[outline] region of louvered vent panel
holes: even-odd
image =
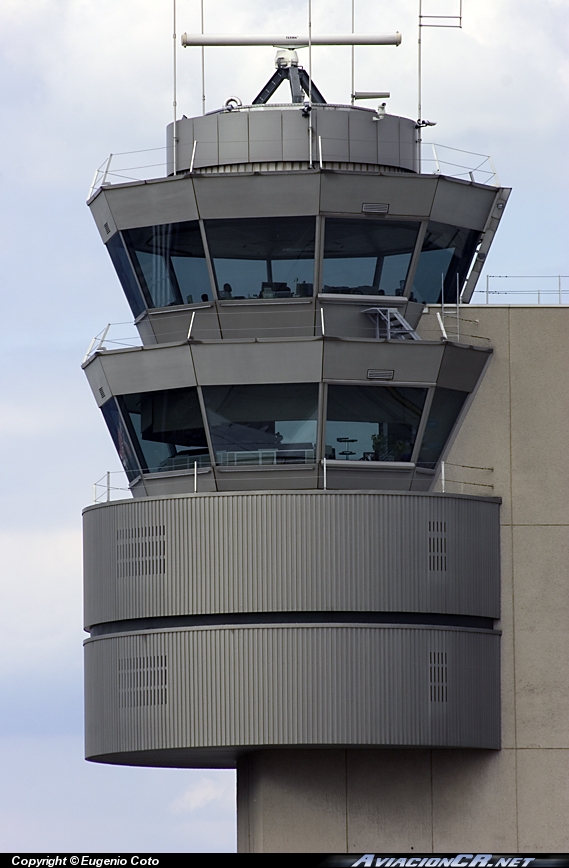
[[[367,213],[372,213],[387,214],[389,210],[389,205],[384,203],[364,203],[362,206],[362,212]]]
[[[163,655],[154,655],[150,656],[139,656],[119,659],[118,666],[119,708],[133,708],[147,706],[159,706],[167,704],[167,657]]]
[[[144,576],[161,575],[165,573],[165,525],[160,525],[118,529],[116,533],[117,541],[117,574],[119,578],[124,578],[136,576]]]
[[[429,668],[430,680],[430,699],[431,703],[446,703],[448,698],[448,681],[447,652],[441,651],[430,651],[430,664]]]
[[[367,379],[374,380],[392,380],[394,377],[394,370],[367,369]]]
[[[429,521],[429,572],[446,572],[447,568],[447,525],[446,521],[438,521]]]

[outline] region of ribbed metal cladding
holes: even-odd
[[[145,764],[145,752],[152,752],[153,764],[170,764],[166,752],[176,752],[178,765],[204,765],[204,755],[222,752],[230,766],[244,750],[264,746],[395,746],[500,748],[499,669],[499,636],[489,631],[469,629],[365,625],[276,626],[188,628],[98,638],[86,641],[86,749],[88,758],[121,762],[120,754],[128,754],[130,764]],[[125,661],[142,660],[146,671],[153,660],[162,673],[167,666],[167,701],[156,700],[157,691],[146,691],[144,701],[121,701],[121,679]],[[433,689],[433,680],[446,689]]]
[[[85,621],[87,626],[108,621],[169,615],[247,612],[310,611],[384,611],[433,612],[499,618],[499,503],[488,499],[453,495],[358,492],[273,492],[267,493],[203,494],[112,503],[88,508],[84,515]],[[444,544],[445,558],[434,560],[431,547]]]

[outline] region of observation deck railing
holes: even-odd
[[[440,144],[423,142],[421,146],[421,174],[433,174],[462,179],[468,181],[499,187],[500,183],[491,156],[468,151]]]
[[[99,351],[142,346],[142,341],[140,335],[131,321],[126,322],[112,323],[108,323],[98,334],[93,337],[83,360],[83,365],[93,355]]]
[[[434,341],[441,338],[456,340],[463,339],[489,341],[488,337],[478,334],[478,320],[469,318],[468,311],[472,305],[490,305],[494,304],[517,305],[560,305],[569,304],[569,275],[551,275],[543,276],[521,275],[486,275],[486,287],[475,290],[470,304],[450,305],[442,311],[442,316],[438,315],[438,325],[423,337]],[[133,323],[129,321],[107,324],[91,341],[82,363],[87,362],[96,352],[142,346],[142,340]],[[270,327],[263,323],[263,333],[272,332],[278,337],[306,337],[321,336],[325,334],[324,312],[321,307],[320,316],[313,324],[302,326],[296,325],[288,327],[284,319],[287,314],[297,316],[295,311],[280,311],[280,316],[283,320],[278,325]],[[239,311],[238,304],[231,308],[232,318],[242,317],[242,326],[232,324],[224,328],[226,340],[230,336],[238,339],[241,331],[249,337],[254,326],[251,309]],[[513,281],[540,281],[537,287],[526,289]],[[492,281],[512,281],[503,289],[494,289]]]
[[[499,186],[499,180],[491,156],[439,144],[422,142],[421,147],[421,173],[439,175],[495,186]],[[129,152],[111,153],[96,170],[88,194],[88,200],[102,186],[155,179],[166,175],[167,161],[167,148],[165,146]],[[314,164],[321,167],[329,160],[319,136]],[[338,162],[335,157],[331,162]]]
[[[440,466],[438,478],[434,490],[449,494],[464,494],[482,496],[494,496],[494,483],[493,479],[494,468],[471,465],[465,465],[446,461],[442,461]]]
[[[494,468],[471,465],[465,465],[446,461],[441,463],[434,490],[449,494],[466,494],[482,496],[494,496]],[[121,470],[107,472],[94,483],[93,503],[102,503],[120,499],[127,499],[132,497],[125,471]],[[304,485],[306,481],[306,475],[295,475],[295,469],[301,469],[303,465],[287,465],[286,480],[287,484],[296,479]],[[194,491],[198,492],[197,474],[211,467],[204,468],[196,460],[187,469],[187,475],[194,476]],[[323,491],[335,491],[327,485],[327,471],[334,469],[335,463],[325,459],[320,461],[323,471]],[[263,483],[274,482],[277,489],[284,479],[282,475],[271,477],[264,474]],[[234,464],[244,471],[258,466],[257,462],[238,462]],[[263,466],[270,468],[273,462],[262,461]],[[222,462],[217,465],[222,468],[228,466]],[[249,457],[248,452],[242,455]],[[359,466],[361,462],[353,462]]]

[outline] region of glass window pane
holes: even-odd
[[[212,294],[198,221],[189,221],[180,223],[146,227],[128,230],[123,233],[136,271],[149,307],[162,307],[174,305],[198,303],[211,300]]]
[[[444,300],[449,303],[456,301],[458,276],[458,287],[461,289],[476,248],[480,235],[478,231],[465,229],[435,222],[429,222],[413,283],[411,299],[426,303],[441,303],[441,290],[444,286]]]
[[[315,227],[315,217],[273,218],[205,221],[208,243],[215,270],[218,294],[221,299],[312,297],[313,287]]]
[[[425,388],[386,387],[328,385],[328,396],[325,452],[327,459],[410,462],[421,415],[427,392]]]
[[[402,222],[391,222],[382,220],[326,218],[323,269],[323,293],[402,296],[420,223]]]
[[[270,385],[214,386],[202,388],[211,436],[217,463],[223,466],[234,466],[242,464],[287,464],[312,463],[315,459],[317,428],[318,384],[272,384]]]
[[[119,411],[116,399],[112,398],[101,406],[102,413],[124,468],[127,477],[131,482],[141,474],[139,462],[133,448],[127,429]]]
[[[106,246],[128,302],[135,317],[139,316],[144,310],[144,303],[130,262],[120,234],[118,232],[107,242]]]
[[[434,469],[438,460],[455,424],[457,418],[468,395],[467,392],[438,387],[437,386],[431,407],[418,459],[417,466]]]
[[[125,416],[130,422],[132,435],[140,450],[143,457],[143,468],[145,472],[158,472],[193,469],[195,461],[200,466],[209,466],[210,458],[196,388],[187,388],[134,394],[123,396],[119,399]]]

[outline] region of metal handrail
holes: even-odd
[[[435,167],[432,174],[442,175],[469,180],[473,182],[488,184],[499,187],[500,182],[490,155],[481,154],[437,143],[421,142],[421,166],[432,162]],[[444,154],[447,150],[464,156],[457,158],[444,159]],[[422,168],[422,174],[431,174]],[[428,156],[429,148],[432,156]],[[481,175],[480,180],[476,175]]]
[[[491,156],[436,143],[421,142],[421,167],[430,164],[434,166],[432,174],[461,178],[475,182],[484,183],[501,186]],[[142,181],[157,177],[156,173],[147,170],[166,169],[168,148],[164,146],[126,152],[111,153],[96,170],[88,194],[89,200],[101,186],[134,181]],[[164,155],[164,159],[159,162],[143,162],[139,164],[131,158],[138,154],[158,153]],[[322,136],[318,136],[317,145],[318,149],[319,167],[323,169],[324,161]],[[194,139],[190,164],[190,173],[194,168],[197,142]],[[445,159],[446,152],[463,156],[455,157],[450,155]],[[428,170],[420,169],[425,174],[431,174]]]

